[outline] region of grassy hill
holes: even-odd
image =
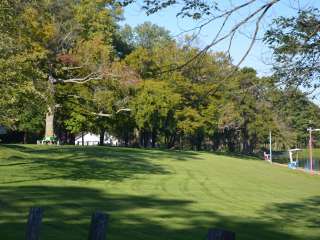
[[[16,145],[0,146],[0,239],[23,239],[28,210],[32,206],[42,206],[45,210],[41,239],[48,240],[66,239],[71,240],[87,239],[90,217],[96,209],[110,214],[109,240],[131,239],[136,240],[153,240],[176,239],[187,240],[204,239],[209,227],[218,227],[236,231],[237,239],[244,240],[256,239],[263,240],[277,239],[310,240],[320,239],[320,176],[313,176],[285,168],[271,165],[256,159],[192,152],[183,152],[97,147],[82,148],[78,147],[67,147]]]

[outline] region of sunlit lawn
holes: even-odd
[[[187,240],[204,239],[209,227],[225,228],[236,232],[237,239],[248,240],[294,239],[292,240],[320,239],[320,176],[311,176],[305,173],[271,165],[265,162],[254,159],[205,153],[97,147],[88,148],[23,145],[0,146],[0,239],[24,239],[25,225],[29,208],[33,206],[40,206],[44,208],[44,218],[41,239],[46,240],[83,240],[87,239],[91,213],[97,210],[110,214],[110,223],[108,233],[108,240],[133,239],[131,240],[155,240],[174,239]]]

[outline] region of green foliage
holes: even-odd
[[[310,101],[303,93],[295,89],[291,89],[284,92],[278,92],[274,94],[274,104],[276,113],[284,119],[285,119],[286,124],[291,127],[291,133],[295,134],[294,138],[296,146],[301,147],[307,146],[309,138],[307,130],[308,127],[318,128],[320,125],[320,111],[318,106]],[[316,134],[314,139],[320,139]]]
[[[70,118],[64,121],[65,125],[66,125],[66,129],[70,131],[72,133],[77,133],[82,132],[88,129],[87,125],[87,120],[86,116],[82,115],[81,114],[81,113],[72,112],[70,115]]]
[[[159,70],[159,66],[156,65],[158,64],[154,61],[152,53],[147,50],[147,49],[140,47],[138,47],[129,55],[125,58],[125,62],[143,78],[150,78],[156,75],[156,74]]]
[[[177,16],[188,17],[192,18],[196,20],[204,16],[210,15],[215,10],[219,11],[218,5],[218,1],[194,0],[184,0],[180,2],[172,0],[142,0],[142,7],[148,15],[155,13],[163,9],[170,7],[175,7],[177,6],[181,8],[177,10]],[[127,5],[138,1],[134,0],[120,0],[119,2],[123,5]]]
[[[177,108],[181,98],[179,94],[173,92],[169,85],[165,82],[161,81],[155,81],[149,80],[141,84],[141,86],[131,104],[132,112],[135,118],[136,124],[139,129],[145,132],[150,132],[153,136],[153,144],[156,140],[157,136],[159,132],[163,132],[168,133],[173,131],[172,127],[170,123],[174,122],[174,118],[175,112]]]
[[[0,123],[12,128],[20,122],[19,112],[23,112],[24,105],[18,103],[23,102],[28,106],[40,109],[30,109],[30,113],[37,112],[45,116],[44,109],[49,107],[53,109],[60,107],[53,113],[61,117],[63,113],[67,115],[55,120],[60,123],[69,118],[73,119],[71,126],[72,132],[84,128],[80,122],[84,122],[87,117],[92,110],[96,108],[97,103],[93,100],[88,100],[89,96],[94,96],[89,86],[84,84],[76,87],[71,84],[66,84],[60,87],[64,79],[75,79],[99,74],[103,76],[104,82],[108,82],[111,75],[109,68],[111,68],[111,62],[116,53],[112,45],[115,40],[116,22],[122,13],[120,6],[112,1],[85,1],[50,1],[24,1],[16,0],[14,1],[1,1],[0,6],[1,11],[0,40],[1,51],[0,60],[0,88],[1,92],[0,103],[0,109],[6,109],[5,114],[0,118]],[[75,105],[82,105],[76,111]],[[70,121],[66,121],[66,125],[70,126]],[[80,126],[74,126],[77,122]]]
[[[164,28],[151,23],[152,22],[146,22],[137,26],[133,29],[131,29],[131,27],[127,25],[124,28],[124,33],[127,37],[126,39],[130,42],[128,43],[132,45],[135,47],[140,47],[148,49],[152,49],[153,48],[157,45],[162,45],[162,46],[170,42],[174,42],[170,35],[170,32]]]
[[[167,30],[148,22],[133,28],[127,26],[120,28],[117,24],[122,15],[122,10],[117,2],[104,0],[60,1],[47,0],[35,1],[1,1],[0,46],[0,110],[5,113],[0,116],[0,124],[22,131],[39,131],[43,126],[43,119],[48,108],[54,110],[56,128],[63,132],[74,134],[87,131],[98,133],[108,132],[118,137],[126,145],[154,146],[163,145],[169,147],[254,152],[266,146],[269,130],[273,133],[274,139],[278,146],[288,147],[305,143],[306,136],[305,129],[309,124],[319,125],[319,109],[297,91],[290,90],[298,97],[287,98],[287,93],[276,86],[282,79],[280,74],[270,78],[259,78],[255,70],[247,68],[237,69],[224,53],[207,52],[200,54],[200,50],[190,44],[188,38],[180,42],[174,41]],[[293,55],[300,51],[298,56],[308,53],[315,54],[316,35],[311,35],[311,24],[317,20],[316,15],[308,11],[292,22],[285,19],[278,20],[278,27],[268,33],[268,40],[279,57]],[[205,14],[207,7],[213,8],[204,2],[186,1],[185,8],[181,12],[181,16],[197,18],[198,13]],[[175,2],[160,1],[158,5],[152,1],[149,6],[151,11],[156,11]],[[304,33],[313,37],[306,47],[300,42],[307,39]],[[288,46],[296,40],[294,48]],[[299,107],[299,114],[294,108]],[[188,62],[196,56],[194,61]]]
[[[320,53],[319,49],[320,35],[320,13],[318,9],[308,9],[299,12],[298,16],[294,17],[280,17],[274,20],[273,24],[270,29],[266,33],[265,38],[265,42],[269,44],[273,51],[275,60],[274,69],[277,76],[281,82],[285,84],[289,87],[302,86],[310,89],[318,88],[320,78],[319,63]]]

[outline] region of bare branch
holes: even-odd
[[[233,40],[235,36],[236,32],[234,32],[231,36],[229,40],[229,43],[227,51],[226,50],[229,60],[231,60],[231,56],[230,51],[232,46]]]
[[[256,25],[252,40],[251,41],[249,46],[247,50],[241,59],[236,66],[237,67],[239,67],[240,66],[251,51],[257,38],[258,32],[259,32],[260,24],[263,18],[268,11],[272,6],[274,3],[271,2],[269,5],[267,5],[262,13],[259,17],[257,21],[256,20]]]
[[[262,19],[273,5],[281,0],[272,0],[264,4],[258,8],[253,12],[233,26],[227,33],[220,37],[220,35],[228,20],[232,14],[245,7],[255,2],[255,0],[251,0],[244,4],[237,6],[231,10],[227,11],[220,15],[216,16],[199,26],[200,31],[205,25],[213,22],[213,21],[224,17],[224,20],[221,25],[217,33],[210,44],[209,44],[201,50],[195,55],[187,61],[181,65],[168,69],[161,71],[160,74],[172,71],[181,69],[185,67],[198,58],[202,56],[208,52],[212,47],[227,39],[230,39],[228,51],[230,51],[232,41],[236,33],[240,28],[246,24],[252,19],[259,15],[258,19],[256,21],[256,28],[253,35],[252,40],[248,49],[240,61],[236,66],[239,66],[244,60],[252,49],[253,45],[256,40],[259,29],[260,24]]]
[[[82,68],[82,66],[77,66],[79,67],[62,67],[62,70],[68,70],[66,71],[71,70],[77,70]]]
[[[111,117],[115,114],[108,114],[100,112],[98,113],[92,112],[90,113],[96,116],[105,117]],[[120,113],[121,112],[129,112],[132,110],[128,108],[125,108],[117,110],[116,114]]]
[[[91,114],[98,116],[105,117],[112,117],[112,114],[107,114],[100,112],[101,113],[96,113],[92,112]]]
[[[200,25],[188,30],[186,30],[178,34],[177,36],[179,36],[188,32],[190,32],[194,31],[198,29],[198,33],[206,26],[214,21],[224,17],[227,18],[228,18],[235,12],[257,1],[258,0],[251,0],[243,4],[239,5],[235,7],[230,10],[226,11],[221,14],[217,16],[212,17],[207,19],[202,23]]]
[[[97,80],[101,80],[103,79],[102,74],[98,73],[92,73],[86,76],[87,77],[79,78],[73,78],[64,80],[62,79],[58,79],[58,82],[68,83],[72,83],[83,84],[90,81]]]
[[[120,109],[116,112],[117,114],[121,112],[128,112],[133,111],[131,109],[127,108],[122,108],[124,109]]]

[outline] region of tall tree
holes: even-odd
[[[237,67],[242,63],[252,49],[255,42],[260,36],[261,27],[263,19],[267,17],[271,9],[275,9],[283,2],[295,9],[300,9],[301,5],[299,1],[282,0],[269,0],[265,1],[259,0],[240,0],[235,3],[232,1],[227,2],[220,0],[206,1],[208,0],[184,0],[180,1],[164,0],[118,0],[122,5],[126,5],[136,3],[145,11],[147,15],[151,15],[169,8],[171,8],[175,11],[177,18],[191,18],[193,21],[193,26],[185,26],[183,33],[192,33],[197,36],[210,27],[216,30],[211,37],[212,41],[205,45],[197,55],[190,58],[187,62],[179,67],[182,67],[199,57],[203,56],[207,52],[213,47],[223,42],[227,42],[226,52],[229,52],[234,43],[234,39],[236,39],[238,35],[245,31],[250,40],[247,44],[242,57],[236,64]]]
[[[131,104],[137,125],[140,131],[140,136],[142,145],[146,147],[150,142],[152,147],[155,147],[159,136],[162,132],[164,133],[169,132],[175,129],[170,128],[170,123],[175,114],[175,112],[180,101],[180,95],[172,91],[170,87],[166,82],[160,81],[155,81],[149,80],[142,83],[137,95],[133,100]]]
[[[166,29],[157,25],[153,24],[150,22],[144,22],[144,23],[137,26],[132,29],[129,25],[125,25],[123,29],[122,28],[122,33],[128,43],[134,47],[141,47],[147,49],[151,49],[155,46],[161,44],[165,44],[173,41],[172,37],[170,36],[170,32]]]
[[[7,54],[1,55],[0,67],[3,67],[4,71],[0,78],[2,85],[18,85],[18,89],[26,85],[33,89],[35,93],[33,97],[39,97],[43,98],[43,104],[47,106],[46,123],[46,136],[51,138],[54,134],[54,114],[58,103],[56,98],[57,84],[80,84],[84,85],[90,82],[119,78],[122,72],[114,73],[111,64],[116,52],[113,47],[116,25],[116,21],[121,12],[120,6],[109,0],[101,1],[88,1],[84,0],[78,1],[22,1],[18,0],[12,1],[5,0],[0,3],[3,10],[1,14],[2,19],[0,27],[1,37],[1,45],[5,45],[5,40],[11,43],[2,51]],[[10,65],[15,66],[13,73],[10,72]],[[17,84],[16,75],[23,83]],[[16,91],[13,87],[5,91]]]
[[[309,10],[300,11],[298,16],[292,17],[281,17],[274,20],[271,28],[265,33],[265,41],[271,48],[273,50],[275,63],[274,64],[274,68],[276,76],[280,83],[290,88],[295,87],[303,87],[306,89],[313,90],[320,87],[320,13],[318,9],[307,9]]]

